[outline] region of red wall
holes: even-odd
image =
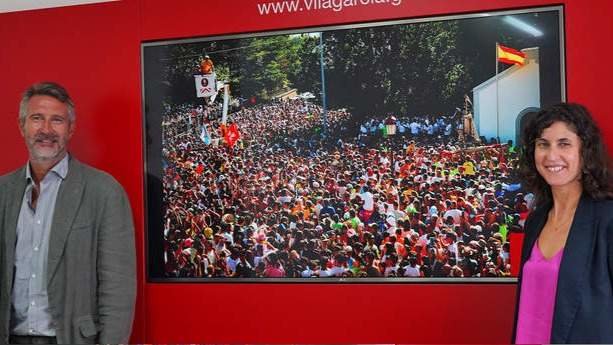
[[[0,165],[1,174],[25,163],[26,151],[17,128],[17,107],[21,90],[37,80],[56,80],[68,87],[77,103],[78,127],[70,150],[82,160],[110,172],[125,186],[131,200],[136,224],[139,262],[139,298],[132,342],[165,343],[211,342],[226,343],[250,342],[351,343],[383,342],[388,343],[504,343],[510,340],[516,286],[512,284],[481,284],[477,285],[437,284],[156,284],[144,282],[144,208],[140,63],[140,41],[389,19],[564,3],[566,7],[567,88],[570,101],[582,102],[592,109],[605,134],[609,145],[613,144],[613,122],[608,121],[610,83],[613,73],[607,62],[612,53],[613,22],[609,19],[613,4],[606,0],[567,0],[556,3],[542,0],[403,0],[402,5],[353,8],[338,13],[314,12],[288,16],[258,17],[254,0],[227,1],[219,0],[126,0],[117,2],[34,11],[0,14],[0,114],[4,124],[0,129],[4,155]]]

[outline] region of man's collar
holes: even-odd
[[[28,160],[28,163],[26,165],[26,182],[29,183],[33,180],[31,172],[30,162]]]
[[[68,153],[60,161],[51,168],[50,172],[54,172],[58,176],[63,179],[65,179],[67,175],[69,166],[70,156]],[[33,180],[31,170],[30,161],[26,166],[26,180],[28,183]]]
[[[65,179],[67,175],[69,166],[70,155],[67,153],[63,159],[50,170],[54,172],[63,179]]]

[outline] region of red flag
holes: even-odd
[[[221,123],[219,126],[219,130],[220,136],[221,137],[225,139],[226,138],[227,130],[227,126],[225,124]]]
[[[526,56],[526,54],[520,51],[507,47],[501,45],[497,45],[497,60],[503,63],[510,64],[524,65]]]
[[[231,123],[227,129],[227,130],[224,137],[226,142],[228,146],[233,147],[237,140],[240,139],[240,133],[238,129],[238,127],[236,123]]]

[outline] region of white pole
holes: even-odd
[[[328,133],[327,132],[328,128],[327,109],[327,104],[325,82],[325,70],[324,49],[323,36],[323,32],[320,32],[319,36],[320,48],[320,66],[322,89],[321,88],[322,98],[322,122],[323,126],[322,131],[323,136],[326,137]]]
[[[499,130],[499,87],[498,66],[498,51],[499,51],[498,47],[498,43],[496,41],[496,72],[495,76],[496,80],[496,128],[497,126],[496,134],[496,138],[498,142],[500,137]]]
[[[223,87],[224,87],[224,97],[222,115],[222,124],[224,124],[225,125],[227,121],[228,109],[229,100],[230,96],[229,91],[229,83],[225,83]]]

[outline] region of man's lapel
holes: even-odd
[[[61,185],[58,194],[50,233],[47,272],[47,281],[50,282],[54,275],[64,251],[65,243],[78,210],[83,195],[84,187],[81,164],[75,159],[71,157],[67,176]]]
[[[4,279],[12,285],[13,277],[13,270],[15,262],[15,252],[17,224],[20,211],[26,186],[25,165],[15,176],[15,179],[7,191],[6,200],[6,215],[4,222],[6,253],[5,271],[8,276],[2,279]]]

